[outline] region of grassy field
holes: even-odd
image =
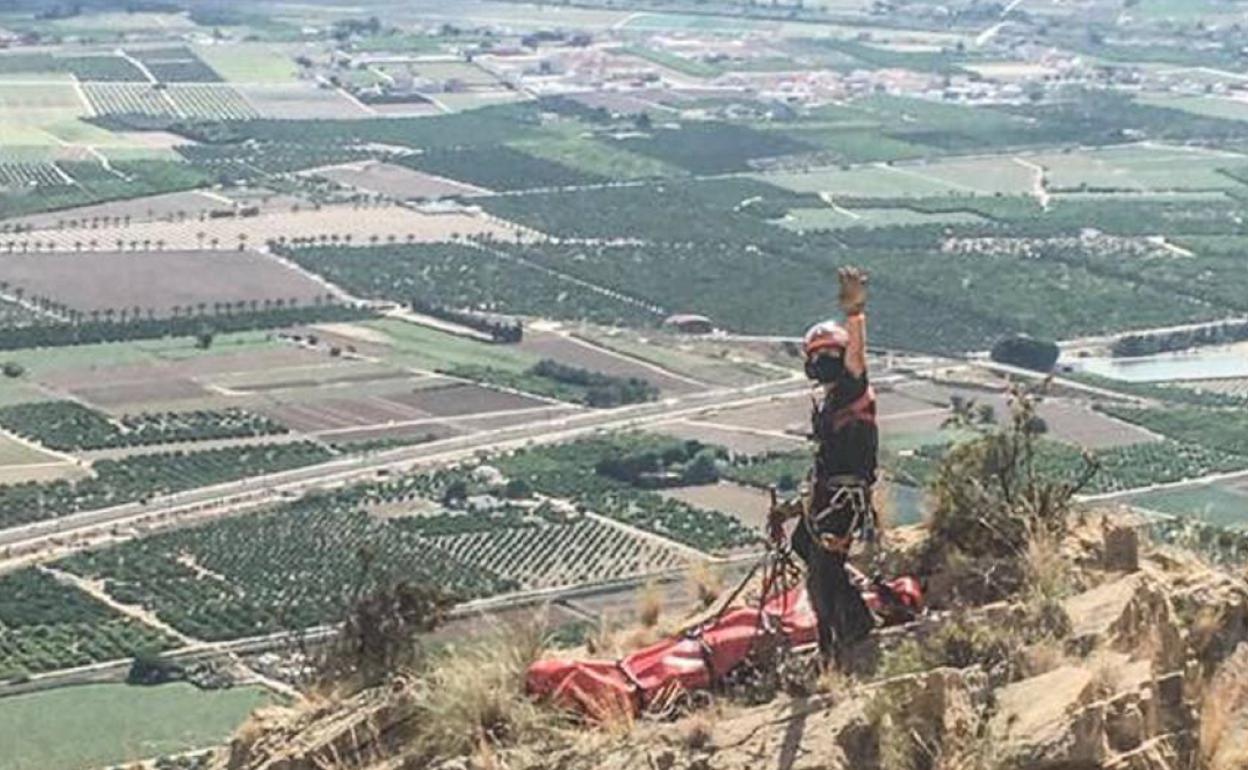
[[[204,45],[195,47],[195,53],[228,82],[255,83],[285,83],[297,80],[299,70],[292,57],[275,45],[263,43],[240,43],[236,44]]]
[[[1217,169],[1244,164],[1246,157],[1229,153],[1159,146],[1126,146],[1092,151],[1042,154],[1029,158],[1032,162],[1045,167],[1050,189],[1077,189],[1085,185],[1091,188],[1134,190],[1212,190],[1240,188],[1239,184],[1221,173]]]
[[[57,462],[60,459],[0,433],[0,466],[10,466]]]
[[[188,684],[180,683],[155,687],[132,687],[124,685],[92,685],[66,688],[0,699],[0,745],[9,747],[0,753],[0,770],[82,770],[207,747],[223,741],[252,710],[271,701],[267,693],[256,686],[219,691],[201,691]]]
[[[968,212],[957,212],[930,214],[903,209],[836,209],[826,207],[822,208],[800,208],[789,211],[786,218],[777,222],[781,227],[800,232],[814,230],[837,229],[853,227],[874,227],[921,224],[964,223],[983,221],[981,217]]]
[[[14,361],[25,367],[33,377],[46,372],[68,369],[181,360],[189,358],[243,352],[283,345],[264,331],[217,335],[211,348],[205,350],[199,349],[192,338],[170,338],[48,348],[34,348],[0,353],[0,360]]]
[[[654,158],[630,151],[613,143],[575,138],[544,138],[516,143],[514,147],[532,155],[593,174],[597,174],[613,179],[636,179],[687,175],[686,171]]]
[[[86,107],[74,86],[69,82],[52,81],[48,82],[13,83],[9,82],[0,85],[0,112],[17,120],[34,123],[51,118],[59,118],[76,116],[86,111]]]
[[[847,169],[828,168],[810,172],[766,174],[757,176],[762,180],[798,192],[827,193],[836,196],[887,197],[914,197],[941,196],[965,191],[950,183],[911,169],[902,169],[880,165]]]
[[[1235,120],[1248,120],[1248,101],[1212,96],[1200,96],[1169,94],[1140,94],[1135,101],[1148,105],[1181,110],[1203,116]]]
[[[384,357],[391,364],[430,370],[451,368],[457,366],[485,366],[517,373],[525,371],[539,361],[537,357],[522,353],[509,346],[487,344],[395,319],[380,319],[364,322],[360,325],[383,333],[390,339],[391,349]]]
[[[1035,172],[1011,156],[960,160],[951,160],[915,167],[904,168],[945,182],[965,192],[976,192],[982,194],[994,194],[999,193],[1007,195],[1026,194],[1033,189]]]
[[[1150,510],[1182,516],[1190,516],[1215,525],[1242,529],[1248,527],[1248,493],[1230,486],[1210,485],[1153,492],[1130,498],[1128,502]]]

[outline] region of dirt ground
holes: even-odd
[[[671,422],[656,426],[654,432],[686,440],[693,439],[724,447],[734,452],[749,455],[798,450],[805,445],[805,441],[797,437],[787,437],[783,435],[763,435],[714,425],[707,423]]]
[[[475,194],[486,192],[480,188],[395,165],[376,162],[358,163],[317,170],[315,175],[358,189],[402,199],[419,198],[440,198],[454,195]]]
[[[675,488],[663,491],[665,497],[678,500],[699,508],[716,511],[735,516],[748,527],[765,527],[769,502],[767,494],[762,490],[722,481],[717,484]]]
[[[809,430],[810,422],[811,402],[807,395],[803,394],[795,397],[779,398],[773,401],[725,411],[708,417],[708,420],[719,424],[772,431],[786,431],[795,430],[800,433]]]
[[[238,84],[234,87],[266,118],[281,119],[319,119],[367,118],[375,116],[372,112],[335,90],[322,89],[310,84]]]
[[[193,400],[210,396],[211,392],[189,378],[176,378],[141,380],[107,385],[78,387],[71,390],[73,395],[83,400],[106,409],[131,406],[147,410],[149,404]]]
[[[545,402],[522,395],[498,391],[472,384],[456,383],[451,385],[423,388],[401,397],[394,397],[390,400],[438,417],[447,417],[541,407]]]
[[[1160,437],[1125,422],[1119,421],[1072,402],[1048,400],[1038,407],[1038,415],[1045,420],[1050,434],[1054,437],[1092,449],[1109,448],[1145,442],[1159,441]]]
[[[83,312],[140,308],[145,316],[150,308],[157,316],[171,316],[173,307],[185,308],[202,304],[210,315],[216,302],[230,302],[298,299],[302,305],[327,292],[320,284],[274,260],[252,252],[108,252],[37,254],[6,254],[0,265],[0,278],[30,295],[47,296]]]
[[[619,377],[636,377],[650,382],[666,394],[682,394],[694,392],[701,389],[698,385],[671,375],[656,367],[651,367],[622,356],[608,352],[585,343],[551,332],[526,328],[524,338],[518,346],[521,350],[545,358],[550,358],[565,364]]]
[[[16,242],[33,239],[45,243],[53,242],[56,251],[80,256],[91,252],[90,241],[95,240],[98,249],[116,249],[120,240],[127,255],[157,248],[160,243],[165,251],[208,251],[217,255],[283,238],[351,235],[354,244],[446,241],[454,234],[466,236],[489,233],[501,238],[514,238],[516,228],[476,214],[458,211],[427,212],[387,203],[364,206],[345,204],[324,205],[317,210],[305,205],[296,210],[285,207],[266,209],[254,216],[240,218],[228,217],[203,221],[190,217],[183,221],[149,221],[87,229],[43,229],[11,238]]]

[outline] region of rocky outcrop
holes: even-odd
[[[1016,651],[1019,665],[999,656],[993,666],[948,667],[919,654],[910,663],[924,670],[886,678],[879,673],[822,683],[821,694],[780,695],[764,705],[746,706],[726,696],[676,722],[629,724],[613,732],[562,724],[541,745],[505,746],[474,757],[416,758],[410,738],[420,727],[409,697],[413,683],[400,681],[340,702],[260,715],[221,756],[212,770],[310,770],[343,766],[371,770],[508,768],[512,770],[743,770],[768,766],[793,770],[889,770],[893,767],[1058,770],[1244,770],[1248,767],[1248,584],[1240,574],[1208,566],[1187,555],[1145,547],[1129,536],[1106,533],[1089,558],[1080,558],[1077,585],[1090,587],[1060,602],[1063,624],[1044,640]],[[950,641],[999,651],[1001,640],[1018,641],[1009,628],[1037,615],[1024,599],[975,608],[959,615],[936,613],[907,628],[880,635],[874,650],[885,658],[919,650],[945,649]]]

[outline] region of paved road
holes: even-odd
[[[341,459],[276,474],[182,492],[144,504],[135,503],[33,523],[0,531],[0,548],[12,548],[15,555],[37,549],[54,540],[170,516],[227,514],[312,490],[338,486],[393,472],[405,472],[417,466],[456,461],[482,450],[494,451],[537,443],[551,443],[606,429],[626,429],[694,415],[713,409],[739,407],[805,392],[805,382],[795,379],[734,388],[716,389],[618,409],[578,413],[535,424],[508,427],[365,455]],[[889,381],[885,376],[876,382]]]

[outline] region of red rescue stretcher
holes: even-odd
[[[531,695],[599,722],[623,715],[638,716],[674,694],[712,690],[723,678],[746,661],[762,639],[770,639],[795,649],[817,641],[816,620],[804,587],[764,579],[763,599],[754,606],[734,604],[735,596],[710,620],[614,661],[555,658],[535,662],[527,672],[526,686]],[[867,605],[885,626],[908,621],[921,611],[923,600],[920,584],[912,577],[871,581],[850,566],[851,580],[862,592]]]

